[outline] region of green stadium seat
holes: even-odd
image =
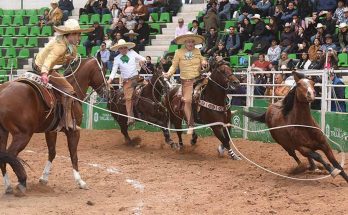
[[[244,68],[248,67],[248,60],[249,56],[247,55],[241,55],[243,56],[237,55],[234,55],[230,56],[230,66],[234,68]],[[240,62],[243,60],[243,63]],[[241,59],[242,58],[244,59]]]
[[[4,28],[1,27],[0,30],[0,36],[3,36],[4,34]]]
[[[23,17],[21,16],[15,16],[13,21],[12,26],[22,26],[23,24]]]
[[[87,57],[86,49],[85,46],[78,46],[77,52],[78,50],[78,52],[81,56],[83,58]]]
[[[243,52],[246,53],[247,51],[251,51],[253,44],[254,43],[244,43]]]
[[[45,10],[48,9],[48,10],[51,9],[47,7],[43,7],[38,10],[38,15],[43,15]]]
[[[39,21],[39,20],[38,16],[31,16],[29,19],[28,25],[34,25],[34,26],[38,25]]]
[[[37,15],[37,10],[35,9],[27,9],[29,10],[25,10],[25,14],[28,16],[32,16],[30,17],[34,16],[37,16],[38,14]]]
[[[80,25],[84,25],[89,23],[89,16],[85,14],[84,14],[80,16],[79,21]]]
[[[13,27],[7,27],[4,35],[2,36],[15,36],[16,35],[15,28]]]
[[[0,16],[3,16],[4,14],[3,8],[2,10],[0,7]]]
[[[28,43],[26,43],[26,38],[24,37],[17,37],[17,41],[16,42],[15,47],[26,47],[24,46]]]
[[[2,47],[12,47],[13,45],[13,39],[10,37],[4,37],[3,40]]]
[[[159,17],[158,13],[150,13],[150,16],[152,20],[152,22],[158,22],[159,21]]]
[[[18,16],[24,16],[25,14],[25,10],[15,10],[15,14],[13,15]]]
[[[288,58],[291,59],[297,59],[297,55],[295,54],[288,54]]]
[[[27,36],[39,36],[40,34],[40,27],[38,26],[34,26],[30,28],[30,34]]]
[[[28,26],[21,26],[19,29],[18,36],[28,36],[29,32],[29,30]]]
[[[30,37],[28,40],[28,42],[26,46],[25,47],[29,48],[34,47],[38,47],[38,38],[36,37]]]
[[[13,69],[17,69],[18,67],[18,63],[17,58],[10,58],[9,60],[8,58],[7,65],[4,69],[9,70]]]
[[[204,16],[204,11],[199,11],[198,15],[196,17],[197,21],[200,17]]]
[[[96,22],[100,23],[100,15],[98,14],[93,14],[91,17],[90,22],[89,20],[89,24],[94,24],[94,22]]]
[[[13,10],[4,10],[3,13],[4,16],[14,16],[15,15],[15,11]]]
[[[172,22],[171,21],[171,14],[167,12],[163,13],[160,14],[159,22],[168,23]]]
[[[236,27],[237,27],[237,21],[236,21],[228,20],[230,21],[226,21],[225,24],[224,29],[229,29],[231,26]]]
[[[348,54],[346,53],[341,53],[339,54],[338,55],[338,66],[341,67],[348,67]]]
[[[52,29],[52,27],[50,26],[43,26],[42,31],[40,35],[41,36],[51,36],[53,34]]]
[[[161,33],[161,28],[159,23],[150,23],[150,29],[154,29],[158,31],[156,32],[150,30],[150,34],[152,35],[156,35]]]
[[[173,53],[180,47],[177,45],[170,45],[168,51],[168,53]]]
[[[98,51],[99,51],[100,47],[98,46],[93,46],[92,50],[91,51],[91,56],[95,56]]]
[[[200,28],[205,29],[204,21],[203,23],[202,21],[199,25]]]
[[[3,83],[8,81],[9,79],[7,72],[4,70],[0,70],[0,83]],[[1,69],[2,60],[5,64],[5,60],[4,59],[0,59],[0,67]]]
[[[12,23],[12,17],[10,16],[4,16],[3,15],[2,20],[1,26],[10,26]]]
[[[14,47],[10,47],[6,49],[5,59],[6,58],[14,58],[18,55],[16,53],[16,49]]]
[[[80,44],[83,44],[88,38],[88,36],[81,36]]]
[[[6,63],[4,58],[0,58],[0,69],[4,69],[6,67]]]
[[[110,20],[112,20],[112,15],[110,14],[104,14],[102,17],[101,24],[108,25],[110,24]]]
[[[21,59],[25,59],[29,58],[30,54],[29,49],[23,48],[25,49],[22,49],[20,50],[17,58]]]

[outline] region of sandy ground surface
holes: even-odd
[[[218,142],[216,137],[200,138],[196,147],[189,146],[189,136],[185,137],[186,148],[181,153],[171,150],[167,145],[163,146],[163,138],[161,134],[141,131],[131,131],[131,137],[141,137],[140,147],[126,146],[119,131],[114,130],[104,131],[93,131],[83,130],[78,152],[81,177],[88,183],[89,190],[78,189],[73,179],[72,170],[65,137],[60,134],[57,146],[57,157],[54,162],[48,185],[40,185],[38,181],[47,159],[47,151],[44,140],[44,136],[40,134],[34,136],[26,149],[19,155],[30,165],[31,169],[27,168],[28,178],[28,186],[27,195],[21,198],[4,194],[3,181],[0,182],[0,214],[348,214],[348,184],[339,176],[334,179],[330,178],[318,181],[298,181],[286,179],[268,173],[252,165],[245,160],[239,161],[233,161],[225,157],[221,158],[217,157],[216,149]],[[295,162],[283,151],[279,145],[241,140],[234,140],[237,146],[247,157],[272,170],[282,174],[289,175],[290,169],[295,166]],[[295,177],[306,178],[320,177],[324,174],[305,172]],[[15,178],[11,170],[10,175],[14,186]],[[339,155],[335,156],[340,159]]]

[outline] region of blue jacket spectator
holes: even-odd
[[[240,39],[239,35],[235,33],[235,30],[233,26],[232,25],[229,29],[229,33],[224,39],[225,46],[228,52],[229,56],[233,55],[238,53],[239,50],[241,45],[240,43]]]
[[[262,17],[268,16],[268,12],[270,7],[271,7],[271,4],[269,0],[263,0],[259,1],[256,5],[257,8],[261,14]]]
[[[337,0],[316,0],[316,8],[317,12],[324,11],[332,11],[336,8],[337,4]]]
[[[59,3],[59,8],[61,9],[63,13],[63,17],[62,21],[66,21],[68,18],[68,17],[71,13],[71,12],[74,8],[73,3],[69,0],[59,0],[58,5]]]
[[[331,104],[331,111],[336,112],[346,112],[346,105],[345,101],[332,101]],[[332,93],[331,97],[336,99],[345,99],[345,87],[334,87],[332,91]],[[334,74],[331,74],[330,76],[330,80],[331,80],[333,85],[344,85],[343,81],[338,77]]]
[[[291,22],[294,15],[297,15],[297,11],[294,7],[294,3],[293,2],[289,2],[288,7],[285,11],[281,17],[282,22],[284,23]]]

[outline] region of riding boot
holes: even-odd
[[[133,111],[133,109],[132,100],[126,100],[125,103],[126,105],[127,115],[132,117],[134,116]],[[129,117],[127,123],[127,125],[131,125],[135,123],[135,120],[134,119]]]
[[[185,115],[186,117],[188,128],[187,134],[192,134],[194,129],[194,124],[192,114],[192,107],[191,103],[185,103],[184,110]]]

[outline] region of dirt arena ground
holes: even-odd
[[[26,149],[19,155],[30,165],[32,170],[26,167],[28,174],[28,190],[26,196],[20,198],[5,194],[2,179],[0,183],[0,214],[139,214],[298,214],[348,214],[348,184],[339,176],[334,179],[330,178],[318,181],[296,181],[282,178],[266,172],[252,165],[245,160],[239,161],[232,161],[226,157],[220,158],[216,154],[217,139],[213,137],[199,139],[198,145],[194,148],[188,145],[189,137],[185,137],[186,148],[183,153],[173,151],[167,146],[161,146],[163,139],[162,134],[139,131],[130,132],[132,137],[139,136],[142,140],[139,148],[125,145],[120,132],[115,130],[110,131],[83,130],[78,152],[81,177],[88,183],[89,190],[82,190],[78,189],[73,179],[72,170],[65,137],[60,134],[57,146],[57,157],[53,163],[53,167],[47,187],[38,183],[47,158],[47,151],[43,134],[35,135]],[[241,140],[234,140],[240,151],[251,159],[276,172],[288,175],[291,168],[295,166],[295,162],[281,149],[279,145]],[[319,177],[324,176],[317,173],[306,172],[296,176],[303,178]],[[15,178],[11,170],[10,175],[14,186]]]

